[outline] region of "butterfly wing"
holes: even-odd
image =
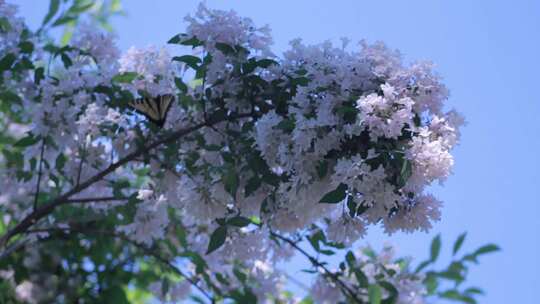
[[[160,114],[160,118],[165,122],[168,112],[174,100],[174,95],[168,94],[164,95],[160,95],[161,99],[159,104]]]
[[[174,95],[168,94],[164,95],[160,95],[153,98],[143,98],[137,99],[128,104],[133,108],[139,113],[147,117],[148,119],[161,128],[165,123],[167,114],[174,100]]]

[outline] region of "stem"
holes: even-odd
[[[38,173],[38,178],[36,187],[36,191],[34,199],[33,208],[34,212],[37,208],[38,200],[40,191],[40,187],[42,175],[42,170],[43,158],[45,145],[45,141],[46,140],[42,139],[42,142],[40,154],[40,159]]]
[[[318,259],[313,256],[306,251],[304,249],[297,245],[297,243],[290,239],[275,232],[270,231],[271,236],[275,237],[287,243],[295,249],[306,257],[311,262],[313,266],[321,268],[335,283],[339,285],[341,290],[349,295],[354,302],[360,304],[363,302],[357,297],[355,292],[341,280],[335,273],[331,271],[322,263],[318,261]]]
[[[82,169],[84,161],[85,153],[84,155],[84,150],[81,150],[81,157],[78,170],[76,182],[76,186],[78,186],[80,184],[80,180],[82,172]]]

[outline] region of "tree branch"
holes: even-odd
[[[74,195],[86,189],[117,169],[151,150],[168,143],[173,142],[190,133],[208,126],[216,124],[221,122],[244,118],[251,117],[251,113],[243,113],[229,116],[225,118],[221,118],[211,117],[206,121],[187,128],[180,129],[133,152],[127,155],[123,158],[112,164],[102,171],[83,182],[77,185],[65,193],[53,199],[46,202],[27,216],[13,228],[4,234],[0,239],[0,247],[6,245],[13,236],[24,232],[38,221],[51,213],[59,206],[69,203],[69,198]]]
[[[89,197],[91,198],[82,198],[68,199],[66,200],[66,204],[79,203],[86,203],[99,202],[118,201],[127,200],[130,198],[126,198],[106,197],[97,197],[93,198]]]

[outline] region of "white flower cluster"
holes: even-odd
[[[189,15],[184,19],[188,24],[186,32],[192,36],[211,45],[216,42],[223,43],[234,46],[238,45],[263,52],[270,52],[269,48],[272,44],[272,39],[270,35],[270,30],[267,26],[259,28],[255,25],[251,19],[238,16],[236,12],[232,11],[213,10],[208,8],[201,2],[194,16]]]
[[[7,3],[3,0],[1,0],[0,3],[0,57],[2,57],[8,53],[20,53],[19,44],[21,40],[21,34],[25,27],[23,19],[17,16],[17,6]]]
[[[122,55],[119,61],[120,65],[119,72],[133,72],[137,73],[138,77],[126,86],[131,91],[134,96],[139,96],[138,91],[141,90],[145,91],[152,96],[174,93],[175,88],[174,81],[174,77],[177,72],[177,67],[171,60],[172,58],[166,48],[157,49],[156,47],[150,47],[142,49],[131,47],[126,53]]]
[[[443,104],[447,96],[446,90],[427,64],[404,65],[398,53],[379,43],[374,45],[363,44],[360,52],[350,52],[327,43],[309,47],[295,40],[278,67],[273,67],[258,75],[269,81],[293,77],[306,79],[306,84],[295,88],[285,109],[279,109],[273,96],[246,98],[239,78],[234,75],[235,60],[216,48],[215,43],[238,45],[250,50],[265,50],[252,43],[254,25],[246,29],[242,24],[252,24],[248,19],[240,19],[233,12],[213,11],[201,6],[196,18],[189,18],[187,37],[195,37],[204,43],[199,49],[212,58],[207,71],[207,86],[190,87],[187,94],[208,94],[219,97],[212,102],[224,101],[227,111],[247,112],[251,103],[256,101],[255,109],[270,108],[254,121],[250,119],[219,123],[181,141],[178,151],[180,162],[172,163],[162,179],[155,180],[167,203],[188,229],[188,241],[199,254],[205,254],[209,240],[208,234],[218,227],[215,221],[235,214],[260,217],[269,227],[285,232],[296,232],[325,219],[327,239],[349,245],[365,234],[367,225],[381,222],[388,233],[400,230],[410,232],[431,227],[431,221],[439,219],[441,202],[423,191],[434,180],[443,181],[450,173],[453,161],[450,151],[459,139],[458,129],[462,121],[454,111],[442,112]],[[217,255],[208,255],[210,267],[232,277],[234,261],[241,260],[249,267],[289,257],[269,241],[264,230],[230,230],[227,239]],[[129,226],[135,239],[146,242],[166,236],[159,233],[171,220],[161,208],[148,208],[146,201],[139,208],[134,224]],[[154,64],[151,53],[132,49],[122,59],[122,71],[135,71],[142,75],[168,74],[164,64]],[[341,204],[323,204],[318,201],[342,184],[347,186]],[[266,282],[260,286],[275,286],[280,277],[274,269]],[[250,165],[261,160],[267,171],[253,172]],[[266,182],[265,175],[280,179],[276,186]],[[275,289],[255,289],[258,294],[274,293]],[[240,133],[251,125],[252,129],[238,138],[230,135]],[[409,281],[402,279],[395,282],[405,289]],[[141,81],[143,86],[155,80],[145,76]],[[236,191],[231,191],[229,178],[235,181]],[[200,114],[189,113],[194,120],[201,119]],[[254,190],[247,190],[252,183],[259,184]],[[254,149],[254,156],[245,151]]]
[[[49,164],[42,167],[42,176],[59,175],[68,175],[73,183],[89,178],[109,164],[114,153],[104,138],[109,138],[121,127],[127,127],[129,120],[115,108],[105,106],[109,99],[107,95],[97,91],[96,87],[110,85],[112,77],[118,73],[118,57],[120,53],[116,47],[112,36],[84,25],[76,33],[72,45],[51,51],[50,60],[58,59],[49,65],[49,76],[45,75],[43,60],[45,51],[35,38],[30,37],[24,42],[32,44],[33,53],[20,54],[12,49],[2,50],[18,56],[10,78],[4,78],[3,89],[15,95],[6,101],[10,101],[10,109],[24,124],[8,122],[9,128],[16,127],[27,133],[17,135],[18,139],[30,135],[39,142],[24,149],[23,168],[2,167],[1,187],[7,190],[2,193],[2,203],[18,217],[28,212],[27,208],[36,186],[39,174],[33,174],[28,178],[20,178],[21,171],[30,173],[39,171],[37,163],[42,162]],[[10,5],[1,2],[0,10],[8,21],[10,30],[4,37],[21,37],[19,19],[10,14],[16,10]],[[42,191],[67,190],[70,184],[43,178],[41,181]],[[21,69],[16,64],[21,59],[35,60],[35,69],[43,69],[41,77],[31,69]],[[111,192],[106,183],[100,182],[87,192],[77,194],[83,196],[89,193],[99,193],[106,194]],[[23,204],[7,204],[14,201],[27,203]],[[127,136],[119,139],[127,140],[134,139]]]
[[[39,80],[31,70],[20,72],[18,82],[3,83],[22,100],[12,106],[12,111],[24,122],[36,143],[24,148],[21,168],[2,165],[0,206],[18,218],[29,213],[36,184],[40,181],[43,193],[63,193],[85,181],[92,181],[88,188],[69,197],[74,200],[99,194],[123,199],[138,192],[134,215],[125,214],[130,222],[116,229],[145,246],[161,239],[174,243],[166,231],[179,223],[186,229],[189,248],[202,256],[207,250],[213,231],[228,228],[218,255],[209,254],[207,262],[213,270],[234,277],[235,261],[242,261],[242,267],[250,268],[258,286],[251,286],[259,298],[276,293],[281,281],[280,272],[268,266],[291,255],[268,237],[270,230],[286,233],[301,232],[314,224],[323,225],[329,240],[349,245],[364,235],[368,225],[382,223],[387,232],[429,229],[432,221],[439,219],[441,203],[424,190],[434,181],[443,182],[451,172],[453,161],[451,150],[459,141],[459,128],[464,120],[454,111],[444,111],[448,92],[428,63],[403,64],[399,54],[380,43],[369,45],[363,43],[359,51],[347,51],[345,46],[338,48],[328,42],[310,47],[295,39],[281,60],[270,52],[271,38],[267,27],[257,28],[250,19],[239,17],[236,13],[208,9],[202,4],[194,17],[187,17],[188,29],[184,36],[201,58],[183,57],[199,79],[179,92],[183,75],[166,48],[129,49],[121,58],[112,37],[83,25],[75,35],[73,45],[48,51],[55,62]],[[127,107],[126,92],[136,99],[142,92],[152,95],[173,94],[178,97],[170,112],[165,129],[156,135],[136,122]],[[178,140],[145,152],[93,181],[93,177],[147,142],[170,132],[203,123],[208,125],[190,132]],[[0,2],[0,15],[11,27],[0,34],[3,43],[0,53],[11,52],[18,43],[21,27],[12,7]],[[261,221],[260,227],[235,227],[227,221],[235,216],[243,218],[256,217]],[[120,204],[96,204],[84,204],[104,212]],[[119,191],[115,186],[119,180],[133,181]],[[222,117],[218,123],[207,123],[209,117]],[[394,281],[399,286],[407,286],[407,278]],[[39,166],[43,180],[35,173],[41,160],[47,165]],[[141,182],[136,171],[148,172]],[[45,51],[42,46],[35,44],[36,53]],[[224,289],[241,285],[240,279]],[[182,286],[172,293],[184,295]]]
[[[287,113],[280,115],[273,111],[267,113],[257,121],[254,136],[257,147],[269,165],[289,177],[289,182],[282,184],[278,193],[283,199],[282,207],[291,212],[308,216],[325,193],[344,183],[347,187],[347,196],[364,210],[356,213],[367,223],[376,223],[382,220],[388,233],[397,230],[412,231],[431,227],[430,221],[438,220],[440,203],[433,197],[422,192],[435,180],[442,182],[451,172],[453,158],[450,152],[459,139],[459,128],[464,120],[454,111],[442,112],[443,104],[447,97],[447,91],[436,75],[431,72],[431,65],[418,63],[408,67],[402,64],[399,54],[391,51],[379,43],[372,46],[363,43],[361,52],[347,52],[342,49],[333,48],[329,43],[308,47],[295,40],[282,65],[286,74],[292,74],[301,69],[310,80],[307,86],[300,88],[288,108]],[[312,222],[321,216],[330,217],[333,222],[353,222],[341,219],[345,215],[336,212],[337,218],[320,212],[307,221]],[[330,178],[320,177],[318,170],[321,165],[327,168]],[[301,195],[305,189],[314,194],[307,203]],[[291,131],[280,128],[283,123],[291,123]],[[316,196],[314,189],[326,189]],[[303,221],[297,221],[297,228],[302,228]]]

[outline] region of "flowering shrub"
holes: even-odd
[[[330,270],[298,244],[306,238],[318,253],[329,255],[335,252],[320,247],[347,248],[364,235],[370,225],[382,224],[386,232],[428,230],[440,216],[441,202],[425,190],[433,181],[443,182],[450,175],[453,162],[451,150],[458,142],[463,119],[455,110],[445,111],[444,103],[449,94],[429,63],[403,64],[400,54],[381,43],[361,43],[358,51],[350,51],[346,41],[339,48],[328,42],[311,46],[295,40],[281,58],[270,51],[272,40],[268,27],[260,27],[233,12],[212,10],[200,5],[195,15],[186,17],[188,31],[170,38],[169,47],[130,48],[124,55],[116,48],[113,36],[87,23],[77,26],[70,44],[58,45],[45,38],[47,24],[60,25],[95,6],[91,1],[75,1],[58,17],[60,1],[52,1],[41,31],[29,32],[14,6],[0,1],[0,121],[2,125],[0,167],[2,173],[0,203],[1,222],[2,274],[21,301],[66,301],[84,295],[90,299],[123,298],[130,283],[152,292],[164,301],[177,301],[194,291],[200,301],[271,302],[295,302],[284,291],[284,273],[273,266],[300,251],[322,275],[316,279],[312,299],[317,302],[422,303],[427,295],[434,292],[423,287],[430,277],[408,271],[406,262],[394,261],[387,247],[378,256],[369,248],[362,254],[349,253],[340,270]],[[133,99],[176,96],[162,129],[129,106]],[[174,56],[176,46],[191,47],[190,54]],[[38,284],[39,278],[53,276],[57,279]],[[456,299],[472,299],[467,291]],[[75,287],[66,291],[57,286]]]

